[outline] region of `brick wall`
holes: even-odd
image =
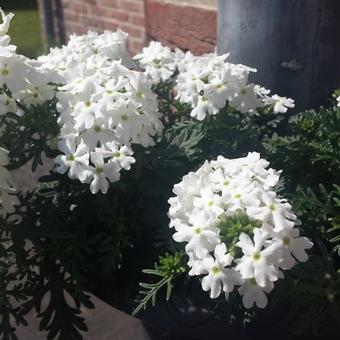
[[[115,30],[119,28],[129,33],[129,44],[128,48],[131,53],[137,53],[150,40],[158,40],[172,47],[178,47],[198,53],[206,52],[214,50],[216,41],[216,14],[217,0],[90,0],[49,0],[51,5],[54,28],[54,35],[59,37],[63,42],[71,33],[84,33],[91,29],[100,32],[104,30]],[[47,0],[38,0],[43,28],[47,25],[44,19],[44,4]]]

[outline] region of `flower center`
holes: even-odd
[[[121,153],[119,152],[115,152],[114,155],[114,157],[119,158],[121,155]]]
[[[7,67],[5,67],[1,69],[1,74],[5,77],[9,75],[9,71]]]
[[[128,120],[128,116],[125,114],[124,113],[121,117],[122,120],[127,121]]]
[[[241,199],[242,195],[239,193],[238,192],[235,196],[235,199]]]
[[[74,155],[69,155],[67,158],[68,161],[74,161],[75,159]]]
[[[202,230],[200,227],[196,227],[195,230],[194,230],[197,235],[201,234]]]
[[[224,186],[227,186],[231,183],[229,181],[225,180],[223,183]]]
[[[91,106],[91,102],[90,101],[86,101],[85,104],[86,107],[90,107]]]
[[[257,261],[261,259],[261,255],[260,252],[257,252],[253,254],[253,258],[256,262]]]
[[[271,204],[270,203],[269,208],[273,213],[276,209],[276,208],[275,204]]]
[[[208,84],[209,82],[209,77],[207,76],[201,79],[203,83]]]
[[[283,243],[285,246],[289,246],[291,241],[290,240],[288,237],[284,237],[283,239]]]
[[[101,131],[101,127],[97,125],[95,127],[94,125],[94,130],[96,133],[100,133]]]
[[[215,275],[221,272],[220,268],[216,266],[215,265],[212,269],[213,274],[215,274]]]
[[[210,208],[214,203],[214,201],[213,200],[209,200],[211,201],[207,201],[209,202],[207,203]]]
[[[256,285],[257,285],[255,278],[251,278],[249,281],[250,284],[255,286]]]
[[[96,169],[96,173],[99,174],[103,173],[104,169],[101,167],[97,167]]]

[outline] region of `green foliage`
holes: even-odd
[[[139,291],[140,298],[135,301],[139,303],[137,307],[133,310],[133,315],[137,314],[141,309],[145,309],[150,301],[153,306],[156,304],[156,299],[157,295],[164,286],[166,290],[165,299],[169,301],[174,284],[174,281],[180,276],[187,272],[188,269],[186,263],[186,255],[182,252],[177,252],[174,254],[165,254],[164,256],[160,256],[158,262],[154,264],[154,269],[144,269],[143,273],[150,275],[160,277],[159,281],[152,283],[140,283],[140,285],[143,289]]]
[[[224,215],[219,218],[220,220],[218,227],[220,230],[220,236],[221,240],[225,243],[229,252],[235,257],[240,249],[236,247],[236,243],[239,241],[239,237],[241,234],[243,232],[249,235],[253,235],[253,229],[256,227],[260,227],[261,225],[258,221],[250,219],[246,214],[238,212],[231,216],[224,216]]]
[[[336,251],[339,256],[340,256],[340,188],[339,186],[335,186],[336,190],[335,195],[337,196],[333,198],[335,204],[334,205],[338,212],[335,214],[329,219],[333,227],[327,230],[331,238],[329,241],[334,244],[334,246],[333,250]]]
[[[32,106],[29,110],[21,106],[24,114],[20,116],[13,113],[8,113],[0,117],[0,126],[4,127],[5,131],[1,139],[1,145],[8,149],[10,152],[9,156],[11,159],[10,169],[16,169],[32,160],[32,169],[34,172],[38,165],[42,165],[43,154],[47,157],[52,158],[57,155],[56,148],[56,139],[59,134],[59,127],[57,123],[58,114],[55,108],[56,100],[55,99],[38,106]]]
[[[297,266],[281,284],[270,305],[271,316],[237,307],[241,302],[231,294],[228,301],[214,300],[218,313],[225,313],[226,320],[237,320],[243,326],[273,318],[283,308],[287,316],[296,315],[294,321],[285,321],[290,330],[315,330],[326,333],[327,323],[339,310],[339,261],[335,254],[340,253],[340,188],[334,184],[339,183],[339,109],[333,108],[310,111],[292,117],[288,126],[282,117],[263,109],[258,115],[248,116],[226,106],[217,116],[210,116],[202,122],[190,118],[188,106],[177,101],[172,90],[175,77],[155,88],[165,128],[155,145],[147,149],[133,145],[136,165],[128,172],[123,172],[119,182],[112,184],[107,195],[91,195],[87,185],[53,172],[41,178],[39,186],[35,190],[20,197],[21,203],[16,212],[5,221],[1,219],[0,234],[0,338],[16,339],[12,318],[19,324],[26,325],[24,317],[31,310],[36,310],[40,323],[40,330],[47,330],[49,339],[80,339],[87,326],[80,314],[80,307],[93,308],[88,292],[99,292],[102,286],[120,294],[122,304],[132,306],[142,277],[141,270],[155,266],[142,272],[150,277],[150,282],[142,283],[135,314],[161,298],[169,299],[175,284],[183,282],[187,276],[186,257],[179,244],[172,241],[172,233],[168,226],[168,201],[175,183],[179,182],[183,175],[198,168],[207,159],[212,159],[220,155],[230,158],[246,155],[250,151],[257,151],[270,161],[272,167],[284,170],[285,184],[304,231],[315,243],[324,245],[315,248],[314,253],[307,265]],[[34,107],[21,116],[11,113],[1,116],[0,125],[6,127],[0,139],[0,145],[9,149],[11,160],[10,169],[16,169],[31,161],[34,170],[44,157],[53,158],[57,155],[56,140],[59,132],[54,101]],[[221,236],[232,251],[237,251],[235,246],[241,230],[251,230],[258,224],[240,214],[221,219]]]
[[[311,186],[314,190],[320,182],[328,187],[340,182],[340,110],[335,106],[328,108],[322,107],[317,111],[311,110],[291,117],[289,126],[291,130],[285,135],[281,135],[275,134],[265,142],[266,151],[276,167],[284,169],[284,175],[286,179],[286,183],[291,189],[298,184],[305,186]]]

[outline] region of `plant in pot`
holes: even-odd
[[[298,298],[297,311],[308,309],[310,301],[304,290],[317,284],[318,296],[327,297],[327,311],[335,310],[339,299],[337,261],[332,259],[330,237],[337,243],[338,188],[332,189],[330,185],[336,183],[334,152],[322,160],[330,166],[323,198],[319,200],[319,192],[308,202],[305,189],[296,190],[295,172],[300,165],[292,160],[300,153],[302,166],[309,166],[304,154],[314,135],[332,128],[332,123],[318,124],[319,114],[338,119],[338,109],[334,108],[311,114],[309,122],[316,129],[300,131],[301,119],[297,117],[288,125],[284,117],[293,100],[270,94],[268,90],[247,81],[251,68],[226,62],[227,56],[206,55],[197,56],[177,50],[173,51],[154,41],[132,60],[125,51],[126,34],[122,32],[89,33],[83,36],[71,36],[68,44],[34,60],[16,54],[7,32],[12,15],[1,12],[3,20],[0,39],[0,86],[1,121],[0,152],[1,280],[1,317],[0,331],[4,338],[16,339],[13,321],[25,325],[25,315],[33,309],[37,312],[41,329],[47,330],[49,338],[78,339],[87,327],[79,312],[81,307],[93,308],[88,292],[92,292],[120,309],[137,313],[151,301],[154,305],[159,294],[167,299],[140,315],[154,327],[169,331],[203,338],[215,330],[216,337],[227,330],[236,334],[259,330],[265,324],[279,325],[294,299]],[[302,132],[305,143],[302,149],[295,146],[295,156],[290,149]],[[28,187],[23,179],[28,178],[30,168],[39,180]],[[309,262],[301,265],[308,257],[306,251],[313,245],[309,238],[318,243]],[[324,211],[322,220],[316,218],[318,208]],[[265,159],[270,160],[276,169],[283,169],[282,173],[271,168]],[[336,129],[330,138],[336,140]],[[318,154],[326,155],[324,147]],[[142,287],[138,297],[139,281]],[[314,186],[312,180],[305,185]]]

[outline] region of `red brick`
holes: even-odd
[[[214,51],[216,42],[216,19],[217,15],[216,11],[189,6],[180,6],[173,4],[163,3],[153,0],[145,0],[146,26],[148,37],[153,40],[159,40],[172,47],[175,46],[185,50],[190,50],[197,54]]]
[[[112,14],[110,14],[110,17],[112,17],[123,22],[124,22],[128,21],[129,17],[129,14],[123,11],[117,11],[119,10],[112,12]]]
[[[110,8],[117,8],[118,6],[118,0],[99,0],[98,5]]]
[[[141,27],[145,27],[145,16],[140,15],[136,15],[132,14],[130,15],[130,19],[129,21],[133,24]]]
[[[94,10],[97,16],[98,16],[98,20],[101,20],[103,18],[111,19],[115,19],[122,22],[127,22],[129,19],[129,14],[124,11],[115,9],[111,9],[103,7],[96,7],[98,8],[94,8]]]
[[[71,22],[77,22],[79,21],[79,17],[78,14],[77,14],[73,12],[64,12],[64,20]]]
[[[104,30],[115,31],[118,29],[118,24],[117,22],[109,21],[108,21],[104,19],[102,20],[103,24],[103,28]]]
[[[129,40],[128,43],[128,47],[127,47],[129,52],[133,55],[137,54],[137,53],[141,52],[141,51],[144,46],[145,45],[143,41],[133,41]]]
[[[79,14],[82,13],[87,13],[88,11],[88,9],[86,5],[84,4],[76,3],[72,3],[71,5],[70,3],[69,10],[71,10]]]
[[[96,5],[97,4],[97,0],[82,0],[82,2],[89,4]]]
[[[144,12],[144,8],[143,3],[142,1],[136,1],[138,0],[133,1],[127,0],[120,0],[120,7],[125,10],[129,12],[142,13]]]
[[[122,30],[126,32],[133,37],[138,38],[143,38],[145,33],[145,30],[141,28],[129,26],[127,25],[121,24],[119,25]]]

